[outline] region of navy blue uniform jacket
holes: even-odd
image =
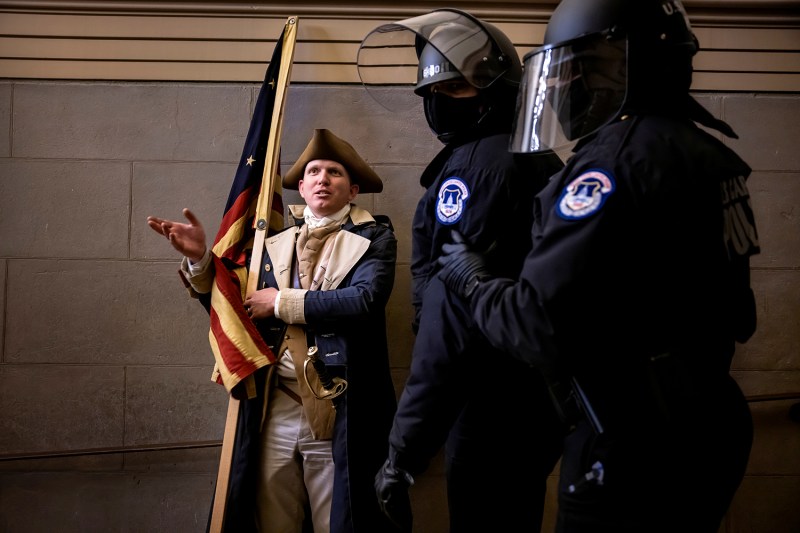
[[[369,248],[334,291],[308,291],[304,304],[307,327],[331,376],[346,378],[348,385],[347,392],[333,400],[336,410],[333,440],[335,476],[330,529],[334,533],[371,533],[391,530],[378,506],[372,482],[387,453],[387,439],[396,405],[396,399],[390,373],[384,310],[393,286],[396,260],[396,240],[388,217],[374,216],[375,220],[354,224],[351,218],[341,229],[367,238],[370,242]],[[258,454],[266,367],[256,377],[258,397],[241,402],[224,531],[235,533],[254,531],[255,477],[258,467]],[[276,351],[286,326],[276,319],[257,324],[267,344]],[[259,286],[277,287],[273,267],[263,269]],[[265,253],[264,262],[271,265],[271,258]]]
[[[752,421],[744,396],[729,372],[736,342],[745,342],[755,330],[755,303],[749,279],[749,258],[760,250],[746,182],[751,169],[731,150],[687,119],[657,116],[636,116],[603,127],[596,135],[581,144],[565,167],[536,198],[532,253],[527,256],[519,280],[493,279],[480,283],[470,299],[474,317],[491,342],[535,363],[578,380],[604,430],[600,436],[583,419],[565,441],[559,498],[560,529],[566,531],[680,531],[691,523],[693,531],[716,531],[746,468],[752,439]],[[604,465],[604,484],[580,483],[596,461]]]

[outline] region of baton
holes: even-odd
[[[572,377],[573,390],[575,391],[579,405],[588,419],[594,431],[598,435],[603,434],[604,430],[601,422],[597,415],[594,411],[588,398],[575,377]]]

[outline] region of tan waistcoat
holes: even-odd
[[[291,230],[287,230],[266,240],[266,248],[275,269],[274,273],[281,292],[280,310],[281,318],[288,323],[287,330],[279,350],[279,355],[288,350],[294,364],[304,411],[314,438],[318,440],[326,440],[332,438],[335,411],[331,400],[318,400],[307,386],[303,373],[308,347],[305,329],[300,325],[305,323],[303,301],[305,293],[309,290],[331,290],[337,288],[339,283],[368,248],[370,242],[363,237],[335,228],[318,228],[308,231],[306,225]],[[322,386],[314,368],[308,364],[308,380],[317,391],[322,391]],[[353,205],[350,216],[357,222],[373,218],[365,211]],[[291,278],[292,266],[297,257],[300,288],[294,287]],[[270,384],[275,385],[278,374],[273,367],[269,373]],[[301,206],[290,206],[293,210]]]

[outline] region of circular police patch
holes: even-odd
[[[456,223],[461,217],[464,211],[465,201],[470,195],[467,185],[459,178],[455,177],[451,177],[444,181],[439,190],[436,208],[436,214],[437,218],[442,224],[449,225]]]
[[[594,169],[585,172],[576,178],[566,186],[558,202],[556,210],[558,215],[563,218],[569,220],[581,219],[589,216],[600,209],[609,195],[615,190],[615,182],[609,174],[602,170]]]

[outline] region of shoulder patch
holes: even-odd
[[[562,218],[569,220],[575,220],[588,217],[600,209],[608,197],[615,189],[615,183],[610,174],[605,171],[597,169],[593,169],[583,173],[573,180],[564,188],[556,208],[557,214]]]
[[[460,219],[464,212],[465,206],[465,201],[470,197],[470,192],[465,182],[457,177],[450,177],[443,182],[439,189],[436,207],[436,215],[439,222],[446,225],[450,225],[455,223]]]

